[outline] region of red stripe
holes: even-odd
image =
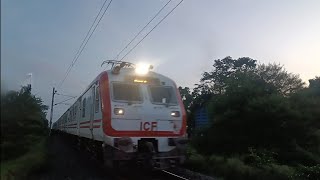
[[[100,119],[92,121],[95,123],[96,122],[101,122],[103,120]]]
[[[97,126],[93,126],[93,128],[100,128],[100,125],[95,125]]]
[[[180,130],[179,135],[184,135],[186,134],[187,120],[186,110],[185,110],[183,102],[178,88],[177,87],[176,83],[174,83],[175,89],[176,89],[176,93],[180,107],[180,108],[182,112],[182,126]]]
[[[106,135],[112,135],[111,131],[114,129],[111,126],[111,110],[110,93],[109,84],[108,73],[106,72],[102,72],[100,78],[100,93],[102,101],[101,100],[102,104],[103,130]]]

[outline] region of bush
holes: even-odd
[[[302,179],[315,180],[319,180],[320,178],[320,165],[318,165],[310,167],[300,165],[297,169],[297,171],[292,177],[292,178],[297,179]]]
[[[241,159],[247,164],[251,165],[255,167],[261,167],[266,164],[276,163],[276,160],[275,160],[278,155],[276,152],[270,151],[263,149],[261,150],[257,150],[251,147],[249,149],[249,154],[247,154],[243,155]]]
[[[295,169],[286,165],[281,165],[275,164],[271,163],[273,164],[268,164],[262,167],[263,169],[263,174],[271,179],[275,179],[284,180],[291,179],[291,178],[295,173]]]
[[[185,166],[193,170],[198,171],[205,172],[207,168],[206,167],[206,161],[205,157],[197,153],[196,150],[191,147],[188,147],[187,152],[187,159],[185,163]]]
[[[258,175],[258,170],[252,167],[247,165],[240,159],[236,157],[228,158],[220,157],[222,156],[211,155],[209,159],[208,167],[209,167],[211,176],[212,175],[216,175],[221,176],[227,180],[230,179],[255,179],[257,173]]]
[[[267,180],[272,179],[287,180],[292,178],[296,172],[295,168],[285,165],[279,165],[273,162],[261,164],[258,166],[254,166],[247,164],[245,164],[241,157],[236,156],[230,157],[226,157],[215,155],[211,155],[206,162],[202,156],[194,156],[194,160],[190,162],[189,167],[204,167],[206,168],[201,170],[201,171],[213,176],[220,176],[227,180],[231,180],[235,179],[240,180],[257,180],[255,179]],[[198,168],[192,168],[196,170]]]

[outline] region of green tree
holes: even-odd
[[[235,74],[239,72],[248,72],[254,70],[256,67],[256,60],[252,59],[248,57],[244,57],[237,59],[232,59],[229,55],[227,58],[214,60],[213,69],[212,71],[203,73],[203,77],[200,80],[200,84],[197,84],[197,86],[194,90],[199,94],[221,94],[225,91],[226,85],[226,80],[231,77]]]
[[[186,110],[189,110],[189,108],[194,99],[194,98],[191,93],[190,90],[190,88],[188,87],[184,87],[184,88],[180,86],[178,89],[180,93],[181,97],[183,101],[184,106]]]
[[[320,76],[316,76],[314,79],[310,79],[309,82],[309,88],[311,88],[319,91],[320,89]]]
[[[320,155],[320,100],[320,80],[319,76],[309,80],[309,87],[303,89],[293,95],[290,99],[290,103],[294,106],[298,113],[300,119],[302,119],[305,125],[307,134],[305,138],[299,144],[304,148],[314,153],[318,154],[319,157]]]
[[[209,102],[208,109],[210,116],[215,118],[213,122],[209,128],[204,129],[193,138],[193,142],[200,152],[207,154],[215,153],[230,154],[238,154],[246,153],[249,147],[271,151],[275,151],[278,155],[278,160],[286,162],[299,163],[306,165],[313,165],[320,163],[319,156],[320,134],[319,125],[320,119],[319,78],[317,77],[309,81],[310,83],[309,87],[305,88],[303,83],[299,76],[286,71],[283,66],[276,64],[261,65],[256,66],[256,61],[249,58],[241,58],[237,60],[228,57],[222,60],[214,60],[214,71],[204,73],[200,83],[203,83],[193,90],[199,95],[193,100],[199,102],[204,101]],[[200,98],[205,94],[210,95],[210,98]]]
[[[273,85],[277,90],[280,93],[285,96],[287,96],[296,92],[300,90],[304,87],[305,83],[299,78],[299,75],[288,73],[284,68],[284,67],[278,64],[272,63],[274,64],[267,64],[269,65],[262,64],[257,67],[256,73],[266,82]]]
[[[1,148],[2,152],[1,155],[1,159],[9,159],[17,156],[22,154],[27,151],[30,146],[42,136],[46,135],[48,129],[47,125],[46,114],[47,106],[43,105],[41,99],[36,97],[31,94],[31,87],[22,87],[19,92],[14,91],[10,91],[6,93],[1,95]]]

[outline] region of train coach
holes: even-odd
[[[174,81],[169,78],[157,73],[151,71],[152,66],[137,66],[131,63],[127,62],[109,60],[103,62],[112,65],[110,70],[104,71],[95,78],[85,91],[79,97],[75,102],[53,125],[53,131],[62,132],[77,141],[78,146],[88,149],[99,158],[103,160],[108,167],[117,167],[120,163],[127,162],[134,162],[150,167],[163,169],[182,162],[184,158],[183,152],[186,145],[186,113],[178,90]]]

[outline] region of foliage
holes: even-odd
[[[45,110],[47,110],[47,106],[43,105],[41,99],[36,97],[31,94],[31,90],[30,86],[26,87],[23,87],[19,92],[11,91],[1,95],[1,160],[7,160],[21,155],[28,151],[28,148],[34,144],[34,142],[40,139],[46,135],[48,131]]]
[[[255,166],[251,164],[246,164],[241,157],[237,156],[228,157],[216,155],[210,155],[209,157],[205,157],[202,155],[197,155],[196,151],[192,151],[194,152],[189,157],[185,166],[190,169],[198,171],[211,175],[216,176],[220,176],[227,180],[239,179],[242,180],[251,180],[260,179],[264,180],[273,179],[281,179],[285,180],[292,179],[292,177],[299,175],[299,170],[298,172],[296,168],[285,165],[281,165],[274,162],[269,162],[264,164],[260,166]]]
[[[304,84],[298,75],[290,73],[287,72],[284,68],[284,67],[278,64],[269,64],[267,65],[263,64],[258,66],[256,71],[260,78],[264,80],[266,83],[271,84],[276,88],[279,93],[285,96],[296,92],[302,89],[304,85]]]
[[[195,91],[199,92],[199,94],[222,94],[227,86],[226,81],[228,78],[233,77],[233,75],[239,72],[249,72],[253,70],[256,66],[256,60],[246,57],[240,58],[236,60],[235,60],[228,56],[229,57],[227,57],[223,59],[214,60],[213,68],[215,68],[210,72],[204,72],[202,77],[200,81],[202,83],[195,88]]]
[[[213,169],[204,171],[220,173],[225,179],[239,179],[236,175],[244,179],[257,179],[258,175],[264,175],[270,179],[288,179],[309,174],[307,178],[314,177],[318,172],[316,168],[320,161],[320,77],[309,80],[309,88],[305,86],[299,76],[288,72],[280,64],[256,65],[257,61],[250,58],[244,58],[234,59],[227,57],[223,59],[214,60],[213,70],[204,73],[199,83],[192,93],[188,87],[184,97],[189,96],[188,107],[191,116],[199,106],[205,105],[207,107],[211,123],[208,127],[192,132],[192,144],[202,156],[193,155],[189,162],[197,164],[197,167],[206,167],[208,162]],[[203,160],[203,156],[210,156],[210,160]]]
[[[318,180],[320,176],[320,166],[318,163],[318,165],[310,167],[302,166],[301,165],[297,168],[297,172],[291,177],[294,179],[306,179],[306,178],[310,180]]]
[[[320,88],[320,76],[318,77],[317,75],[314,79],[310,79],[309,82],[309,86],[310,88],[319,90]],[[319,94],[319,91],[318,92]]]

